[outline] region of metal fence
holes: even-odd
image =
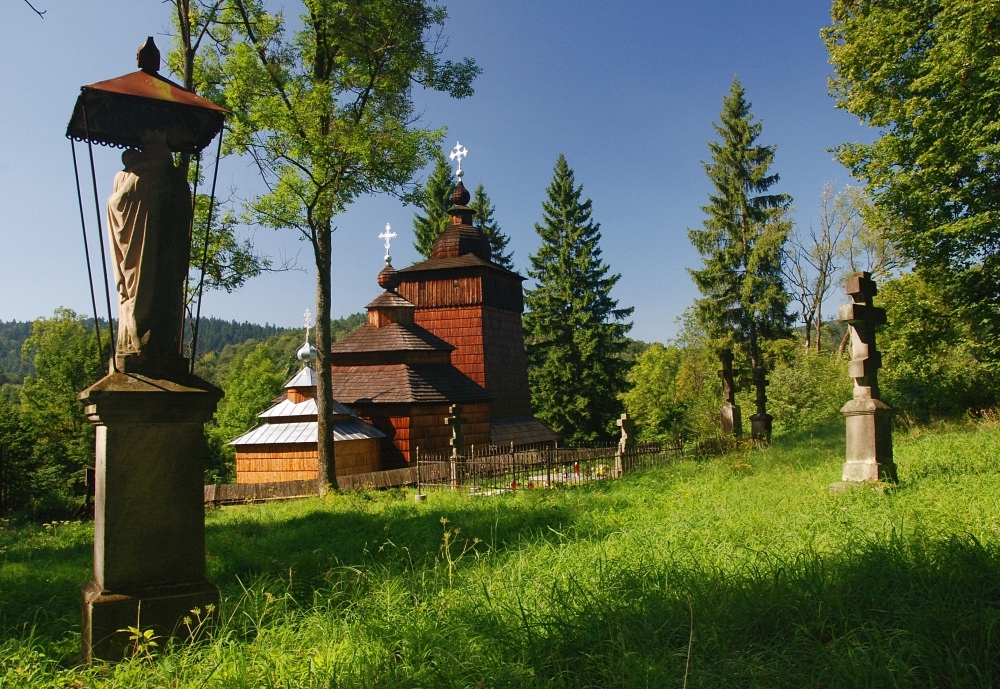
[[[474,448],[464,455],[451,456],[447,453],[421,453],[418,448],[416,461],[419,489],[467,488],[472,493],[495,494],[522,489],[534,489],[612,479],[634,470],[661,465],[677,460],[683,456],[682,444],[667,446],[657,443],[637,443],[622,449],[616,444],[579,448],[560,448],[552,446],[509,448]]]

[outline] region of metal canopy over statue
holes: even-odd
[[[125,148],[106,211],[109,251],[119,306],[119,333],[112,341],[111,373],[78,395],[96,429],[94,578],[83,587],[83,658],[119,659],[128,652],[128,628],[152,629],[157,636],[168,637],[182,628],[181,621],[192,609],[211,610],[218,604],[218,589],[206,579],[203,488],[204,458],[203,424],[213,416],[222,391],[192,374],[182,351],[185,280],[190,259],[193,205],[184,171],[175,166],[172,153],[198,153],[221,132],[226,111],[158,75],[159,51],[149,37],[137,55],[140,71],[82,88],[66,133],[73,140]],[[92,151],[90,157],[96,204],[97,184]],[[105,214],[97,209],[98,227]],[[106,294],[111,325],[110,294]]]

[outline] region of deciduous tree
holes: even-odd
[[[889,217],[894,237],[928,283],[937,286],[941,296],[949,303],[953,318],[964,318],[980,340],[994,342],[992,358],[1000,359],[1000,187],[1000,87],[1000,39],[1000,2],[980,0],[835,0],[831,9],[832,24],[822,32],[835,71],[829,87],[839,107],[854,114],[881,134],[873,144],[847,143],[839,148],[837,157],[865,182],[876,206]]]
[[[317,273],[316,313],[317,385],[320,483],[335,482],[332,412],[332,381],[329,356],[331,343],[330,313],[334,218],[360,195],[382,192],[398,194],[408,191],[413,174],[429,161],[444,131],[419,126],[412,98],[413,88],[419,85],[460,98],[472,95],[472,82],[480,70],[471,59],[455,62],[442,60],[443,41],[439,35],[447,14],[444,8],[428,0],[305,0],[299,29],[290,31],[281,12],[271,12],[261,0],[230,0],[221,19],[233,30],[232,40],[217,43],[224,81],[225,104],[232,110],[230,140],[234,149],[253,158],[269,191],[248,203],[251,220],[266,227],[295,230],[311,246]]]

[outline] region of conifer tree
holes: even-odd
[[[709,142],[713,160],[703,165],[715,189],[703,209],[707,216],[700,229],[689,229],[689,238],[704,259],[701,270],[689,270],[703,297],[695,302],[695,317],[710,336],[741,346],[749,357],[752,370],[763,369],[760,341],[790,336],[791,317],[787,313],[789,298],[782,277],[782,254],[791,226],[786,216],[791,200],[787,194],[767,194],[780,177],[769,173],[776,148],[756,143],[763,126],[753,118],[742,84],[735,77],[730,92],[724,99],[719,124],[713,125],[721,140]],[[758,414],[763,414],[763,386],[758,384]]]
[[[621,275],[609,275],[609,267],[601,258],[600,225],[591,220],[591,200],[581,200],[582,186],[576,186],[574,175],[564,156],[559,155],[543,207],[543,222],[534,226],[543,242],[537,253],[529,257],[531,266],[527,273],[536,283],[536,288],[526,290],[525,300],[528,311],[524,317],[532,401],[537,416],[570,443],[589,442],[608,438],[621,409],[619,394],[625,389],[628,364],[622,356],[627,344],[626,335],[633,325],[625,320],[634,312],[632,308],[620,308],[610,294]]]
[[[455,185],[452,180],[452,171],[440,149],[435,149],[434,157],[435,161],[434,168],[417,195],[416,205],[424,214],[417,213],[413,218],[414,234],[414,248],[426,259],[430,259],[435,240],[449,225],[451,217],[448,211],[452,206],[451,195]]]
[[[474,192],[470,207],[474,213],[473,225],[483,232],[490,244],[493,262],[509,270],[514,271],[513,258],[513,252],[505,253],[509,239],[502,231],[494,217],[495,208],[483,185],[479,184]]]

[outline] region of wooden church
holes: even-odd
[[[435,241],[430,259],[396,271],[387,252],[385,268],[377,276],[383,292],[367,306],[369,322],[332,346],[331,360],[335,406],[335,452],[338,476],[413,465],[419,452],[434,453],[449,451],[453,430],[446,422],[451,405],[461,405],[463,453],[476,446],[520,447],[555,443],[559,436],[532,415],[522,323],[524,277],[493,262],[489,241],[472,223],[470,195],[462,183],[459,168],[459,182],[452,194],[451,224]],[[317,479],[315,373],[307,366],[286,385],[286,394],[259,416],[264,423],[232,442],[237,451],[237,483]]]
[[[452,195],[451,224],[435,241],[430,259],[396,271],[389,261],[377,279],[384,292],[368,305],[368,323],[331,347],[334,397],[384,433],[382,468],[395,468],[413,463],[418,448],[425,452],[447,451],[453,430],[444,422],[451,404],[462,407],[464,452],[472,446],[520,446],[553,443],[559,436],[532,415],[522,323],[522,277],[492,262],[489,241],[472,223],[470,195],[460,180]]]

